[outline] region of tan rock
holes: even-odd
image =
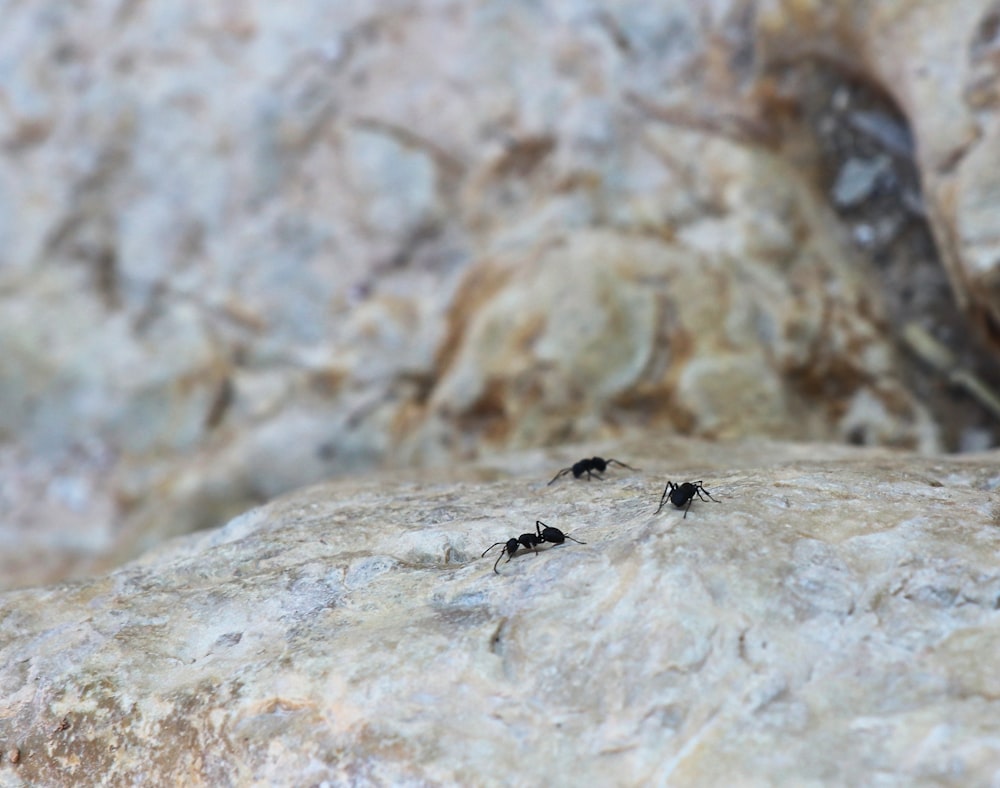
[[[131,6],[97,0],[86,8],[17,4],[0,33],[0,320],[0,517],[0,587],[21,586],[105,569],[172,535],[218,524],[239,510],[303,484],[385,467],[459,463],[478,453],[659,430],[709,437],[764,435],[936,450],[967,445],[953,435],[968,428],[976,445],[995,445],[997,428],[953,401],[954,430],[926,403],[943,385],[900,354],[876,275],[858,259],[820,189],[806,140],[781,133],[795,106],[772,85],[765,55],[811,58],[818,51],[892,90],[917,136],[921,180],[931,187],[928,209],[955,284],[981,325],[991,310],[991,16],[977,3],[729,2],[703,12],[687,1],[598,10],[586,3],[377,7],[312,3],[224,11],[166,0]],[[848,169],[839,200],[850,205],[893,170],[877,155]]]
[[[735,197],[730,212],[691,233],[742,239],[731,255],[699,249],[704,242],[692,237],[688,243],[613,232],[579,232],[507,260],[486,262],[470,271],[467,285],[475,293],[457,295],[428,403],[428,423],[416,430],[414,449],[422,460],[456,452],[470,454],[485,447],[523,447],[656,426],[713,437],[765,434],[806,439],[837,438],[932,449],[937,446],[933,422],[901,386],[888,339],[871,304],[866,281],[837,255],[816,219],[821,210],[805,189],[793,198],[794,185],[781,195],[791,223],[802,226],[802,238],[782,240],[783,274],[774,271],[773,257],[779,241],[772,238],[766,257],[751,254],[758,214]],[[822,282],[837,283],[824,294]]]
[[[773,58],[787,63],[805,55],[817,55],[833,60],[888,92],[902,109],[914,136],[926,211],[957,299],[995,349],[1000,347],[1000,248],[993,221],[1000,207],[1000,185],[997,154],[1000,130],[997,53],[1000,12],[991,0],[962,0],[952,3],[870,3],[848,0],[832,3],[809,0],[775,0],[766,4],[760,18],[763,48]]]
[[[944,460],[884,451],[763,442],[712,444],[667,440],[507,455],[456,470],[453,477],[400,474],[314,487],[240,516],[221,529],[178,539],[103,578],[0,595],[0,740],[18,743],[20,763],[0,763],[0,783],[7,785],[262,782],[276,785],[422,782],[487,785],[814,783],[987,785],[998,774],[996,679],[988,664],[1000,638],[996,609],[1000,592],[997,455]],[[582,540],[515,556],[492,571],[497,552],[479,557],[488,545],[532,530],[538,518]],[[643,469],[609,469],[603,480],[547,482],[556,470],[597,451]],[[718,502],[695,500],[686,517],[671,505],[654,515],[665,481],[701,479]]]

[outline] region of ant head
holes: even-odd
[[[594,457],[589,461],[593,469],[600,473],[602,473],[606,470],[607,466],[607,461],[600,457]]]

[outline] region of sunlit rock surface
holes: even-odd
[[[0,595],[0,784],[5,786],[98,784],[304,784],[627,785],[784,784],[991,785],[1000,777],[1000,686],[994,657],[1000,644],[1000,476],[996,453],[946,461],[884,451],[773,443],[707,444],[668,440],[504,455],[436,476],[386,475],[313,487],[242,515],[220,529],[174,540],[103,578]],[[479,557],[489,545],[532,530],[537,518],[582,540],[515,556],[492,571],[498,552]],[[695,500],[687,515],[670,505],[654,515],[666,480],[702,482],[718,502]],[[593,452],[642,469],[609,468],[603,480],[548,479]]]

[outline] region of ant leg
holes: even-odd
[[[697,482],[692,482],[695,486],[695,491],[698,496],[702,501],[711,500],[715,502],[721,502],[716,499],[703,487],[703,481],[699,481]],[[709,497],[707,499],[702,496],[702,492],[703,494]]]
[[[702,480],[698,480],[690,483],[694,486],[695,492],[702,501],[706,500],[702,495],[703,493],[708,496],[708,498],[716,502],[719,502],[711,496],[711,494],[704,488]]]
[[[693,501],[693,495],[688,501],[683,518],[681,519],[686,519],[687,514]]]
[[[666,485],[658,508],[654,514],[654,516],[660,512],[668,499],[668,495],[671,490],[672,482],[668,481]]]
[[[563,476],[572,471],[572,468],[566,468],[557,473],[556,475],[546,486],[550,485]]]
[[[494,571],[498,573],[497,566],[505,553],[508,555],[507,560],[503,563],[508,563],[513,557],[517,550],[517,548],[510,550],[505,547],[495,563],[494,567]]]

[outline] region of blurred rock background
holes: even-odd
[[[0,588],[40,583],[106,569],[173,535],[219,524],[255,503],[309,482],[388,467],[455,465],[489,452],[649,434],[824,440],[942,452],[980,450],[1000,445],[1000,232],[1000,122],[1000,2],[961,0],[952,3],[766,0],[505,3],[495,0],[206,4],[162,0],[10,1],[0,11]]]

